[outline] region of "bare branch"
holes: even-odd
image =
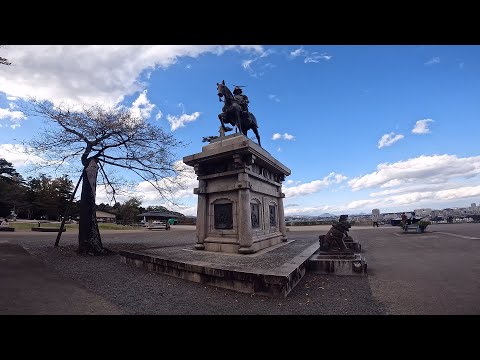
[[[6,58],[0,57],[0,64],[5,65],[11,65],[11,61],[10,63]],[[0,49],[2,47],[4,47],[4,45],[0,45]]]
[[[103,176],[109,186],[111,187],[112,191],[112,197],[115,202],[116,202],[115,195],[116,192],[114,187],[111,183],[107,175],[104,170],[103,166],[101,162],[99,162],[100,169]]]
[[[62,105],[56,106],[49,102],[30,99],[30,107],[24,111],[49,120],[49,125],[33,140],[29,144],[33,152],[47,161],[43,166],[50,165],[59,168],[69,164],[72,159],[79,159],[84,167],[93,158],[97,158],[102,165],[100,171],[102,177],[115,194],[119,187],[111,182],[103,165],[125,169],[136,174],[138,178],[151,184],[158,192],[162,198],[167,199],[167,195],[174,195],[170,192],[176,185],[176,176],[179,172],[174,165],[177,159],[173,151],[183,144],[161,128],[133,115],[127,108],[108,108],[100,105],[84,106],[82,110]]]

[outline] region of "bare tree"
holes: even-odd
[[[108,168],[115,167],[129,170],[151,184],[166,199],[170,199],[169,185],[173,186],[178,172],[175,166],[173,150],[182,144],[171,135],[164,132],[162,128],[152,125],[145,120],[134,116],[127,108],[108,108],[100,105],[84,106],[82,111],[75,111],[63,105],[55,106],[46,101],[30,100],[31,105],[26,111],[31,115],[38,115],[48,120],[49,125],[28,144],[35,153],[40,153],[44,158],[57,167],[67,163],[71,163],[72,159],[80,159],[82,166],[82,185],[81,196],[78,252],[82,254],[102,255],[111,252],[103,247],[95,213],[95,204],[97,177],[100,174],[110,188],[113,198],[120,184],[110,180]]]
[[[5,65],[11,65],[11,64],[6,58],[0,57],[0,64]],[[4,46],[5,45],[0,45],[0,48]]]

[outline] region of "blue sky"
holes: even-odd
[[[21,174],[31,162],[42,158],[27,158],[18,140],[27,140],[43,126],[40,120],[26,117],[16,106],[29,95],[55,102],[122,104],[189,144],[177,152],[178,158],[202,151],[202,136],[217,135],[222,104],[217,100],[216,83],[224,80],[231,90],[234,84],[245,85],[244,92],[250,99],[250,111],[257,117],[263,148],[293,171],[284,184],[286,214],[359,213],[378,208],[383,212],[412,210],[418,208],[467,207],[473,202],[480,204],[480,46],[474,46],[330,45],[220,46],[18,46],[10,45],[0,49],[0,55],[9,59],[14,66],[0,66],[0,156],[13,163]],[[182,205],[178,210],[190,215],[196,214],[195,177],[191,173],[183,188],[176,191],[176,201]],[[142,198],[144,206],[164,203],[148,185],[140,182],[129,194]],[[97,201],[109,201],[100,188]]]

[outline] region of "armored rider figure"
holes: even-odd
[[[248,108],[249,100],[247,96],[242,93],[243,92],[241,88],[242,87],[236,86],[235,87],[233,92],[235,101],[241,106],[243,112],[243,116],[247,119],[249,115],[248,112],[249,112]]]

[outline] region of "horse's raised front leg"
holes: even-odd
[[[225,123],[224,119],[225,117],[225,113],[220,113],[218,116],[219,119],[221,123],[221,125],[224,131],[227,132],[232,130],[232,128],[226,126]]]
[[[224,130],[225,131],[226,131],[226,127],[223,120],[223,113],[220,113],[218,116],[219,119],[221,123],[221,125]]]

